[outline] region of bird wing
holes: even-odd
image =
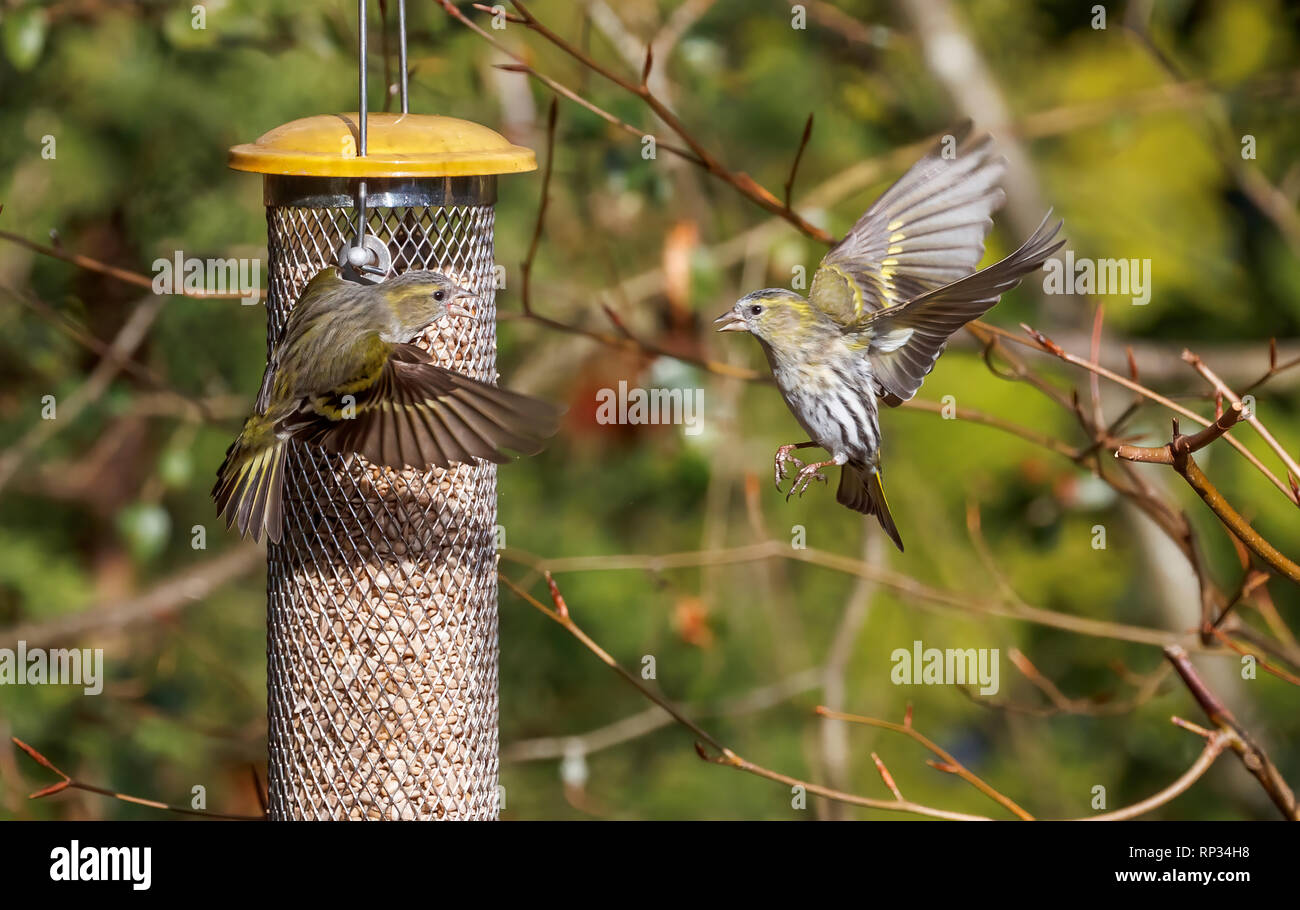
[[[562,410],[551,403],[483,383],[431,363],[428,354],[414,345],[396,344],[376,379],[357,391],[335,391],[306,401],[302,412],[286,421],[283,427],[296,438],[337,453],[358,452],[374,463],[395,467],[447,467],[454,463],[474,463],[476,458],[503,464],[510,460],[504,449],[531,456],[542,450],[544,441],[557,431]]]
[[[989,137],[973,138],[969,120],[940,142],[881,195],[841,241],[825,255],[815,275],[808,295],[811,302],[842,326],[854,325],[880,309],[894,306],[971,274],[982,256],[992,214],[1006,198],[999,184],[1006,162],[994,153]]]
[[[997,302],[1002,294],[1017,286],[1023,277],[1037,268],[1066,241],[1054,239],[1062,223],[1048,227],[1049,212],[1037,230],[1011,255],[986,268],[901,304],[873,312],[851,335],[867,348],[878,395],[893,406],[912,398],[942,352],[948,338],[968,322],[982,315]]]
[[[338,277],[337,269],[331,265],[319,270],[308,283],[290,311],[282,337],[271,351],[254,407],[254,413],[266,413],[275,395],[275,383],[281,363],[286,353],[300,346],[303,336],[316,326],[321,319],[326,317],[331,302],[326,299],[342,285],[342,279]]]

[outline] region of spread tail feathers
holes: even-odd
[[[270,542],[279,542],[282,534],[282,489],[286,451],[286,441],[277,437],[271,428],[263,425],[259,417],[253,416],[246,424],[244,430],[227,451],[226,458],[219,470],[217,482],[212,491],[219,515],[224,519],[227,527],[237,526],[241,537],[250,535],[259,541],[264,533]]]
[[[905,549],[889,509],[878,470],[874,471],[863,465],[848,463],[842,466],[837,496],[837,502],[862,513],[875,516],[884,530],[901,552]]]

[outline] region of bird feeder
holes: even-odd
[[[286,460],[282,540],[268,545],[268,620],[269,810],[272,819],[492,819],[498,816],[498,626],[496,564],[496,465],[485,463],[453,465],[450,469],[394,469],[373,464],[358,455],[337,456],[294,442]],[[297,119],[229,152],[231,168],[263,174],[268,231],[268,354],[283,336],[289,314],[308,281],[326,265],[353,266],[362,279],[382,280],[410,269],[437,269],[476,294],[471,316],[450,316],[416,340],[438,365],[490,383],[497,380],[493,236],[497,175],[536,169],[535,154],[483,126],[453,118],[406,113],[404,14],[402,25],[402,110],[400,114],[367,114],[365,100],[365,15],[361,2],[360,112]]]

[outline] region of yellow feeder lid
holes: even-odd
[[[513,144],[492,129],[469,121],[436,115],[388,113],[370,113],[367,119],[367,156],[358,157],[358,113],[319,115],[295,120],[269,131],[254,142],[230,148],[228,165],[233,169],[265,174],[323,177],[434,177],[486,175],[532,171],[537,167],[533,150]]]

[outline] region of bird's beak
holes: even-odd
[[[718,326],[716,331],[721,332],[741,332],[749,330],[740,314],[734,309],[729,310],[714,320],[714,324]]]
[[[447,310],[450,315],[469,318],[473,318],[474,314],[467,304],[477,298],[476,294],[464,288],[458,288],[448,305]]]

